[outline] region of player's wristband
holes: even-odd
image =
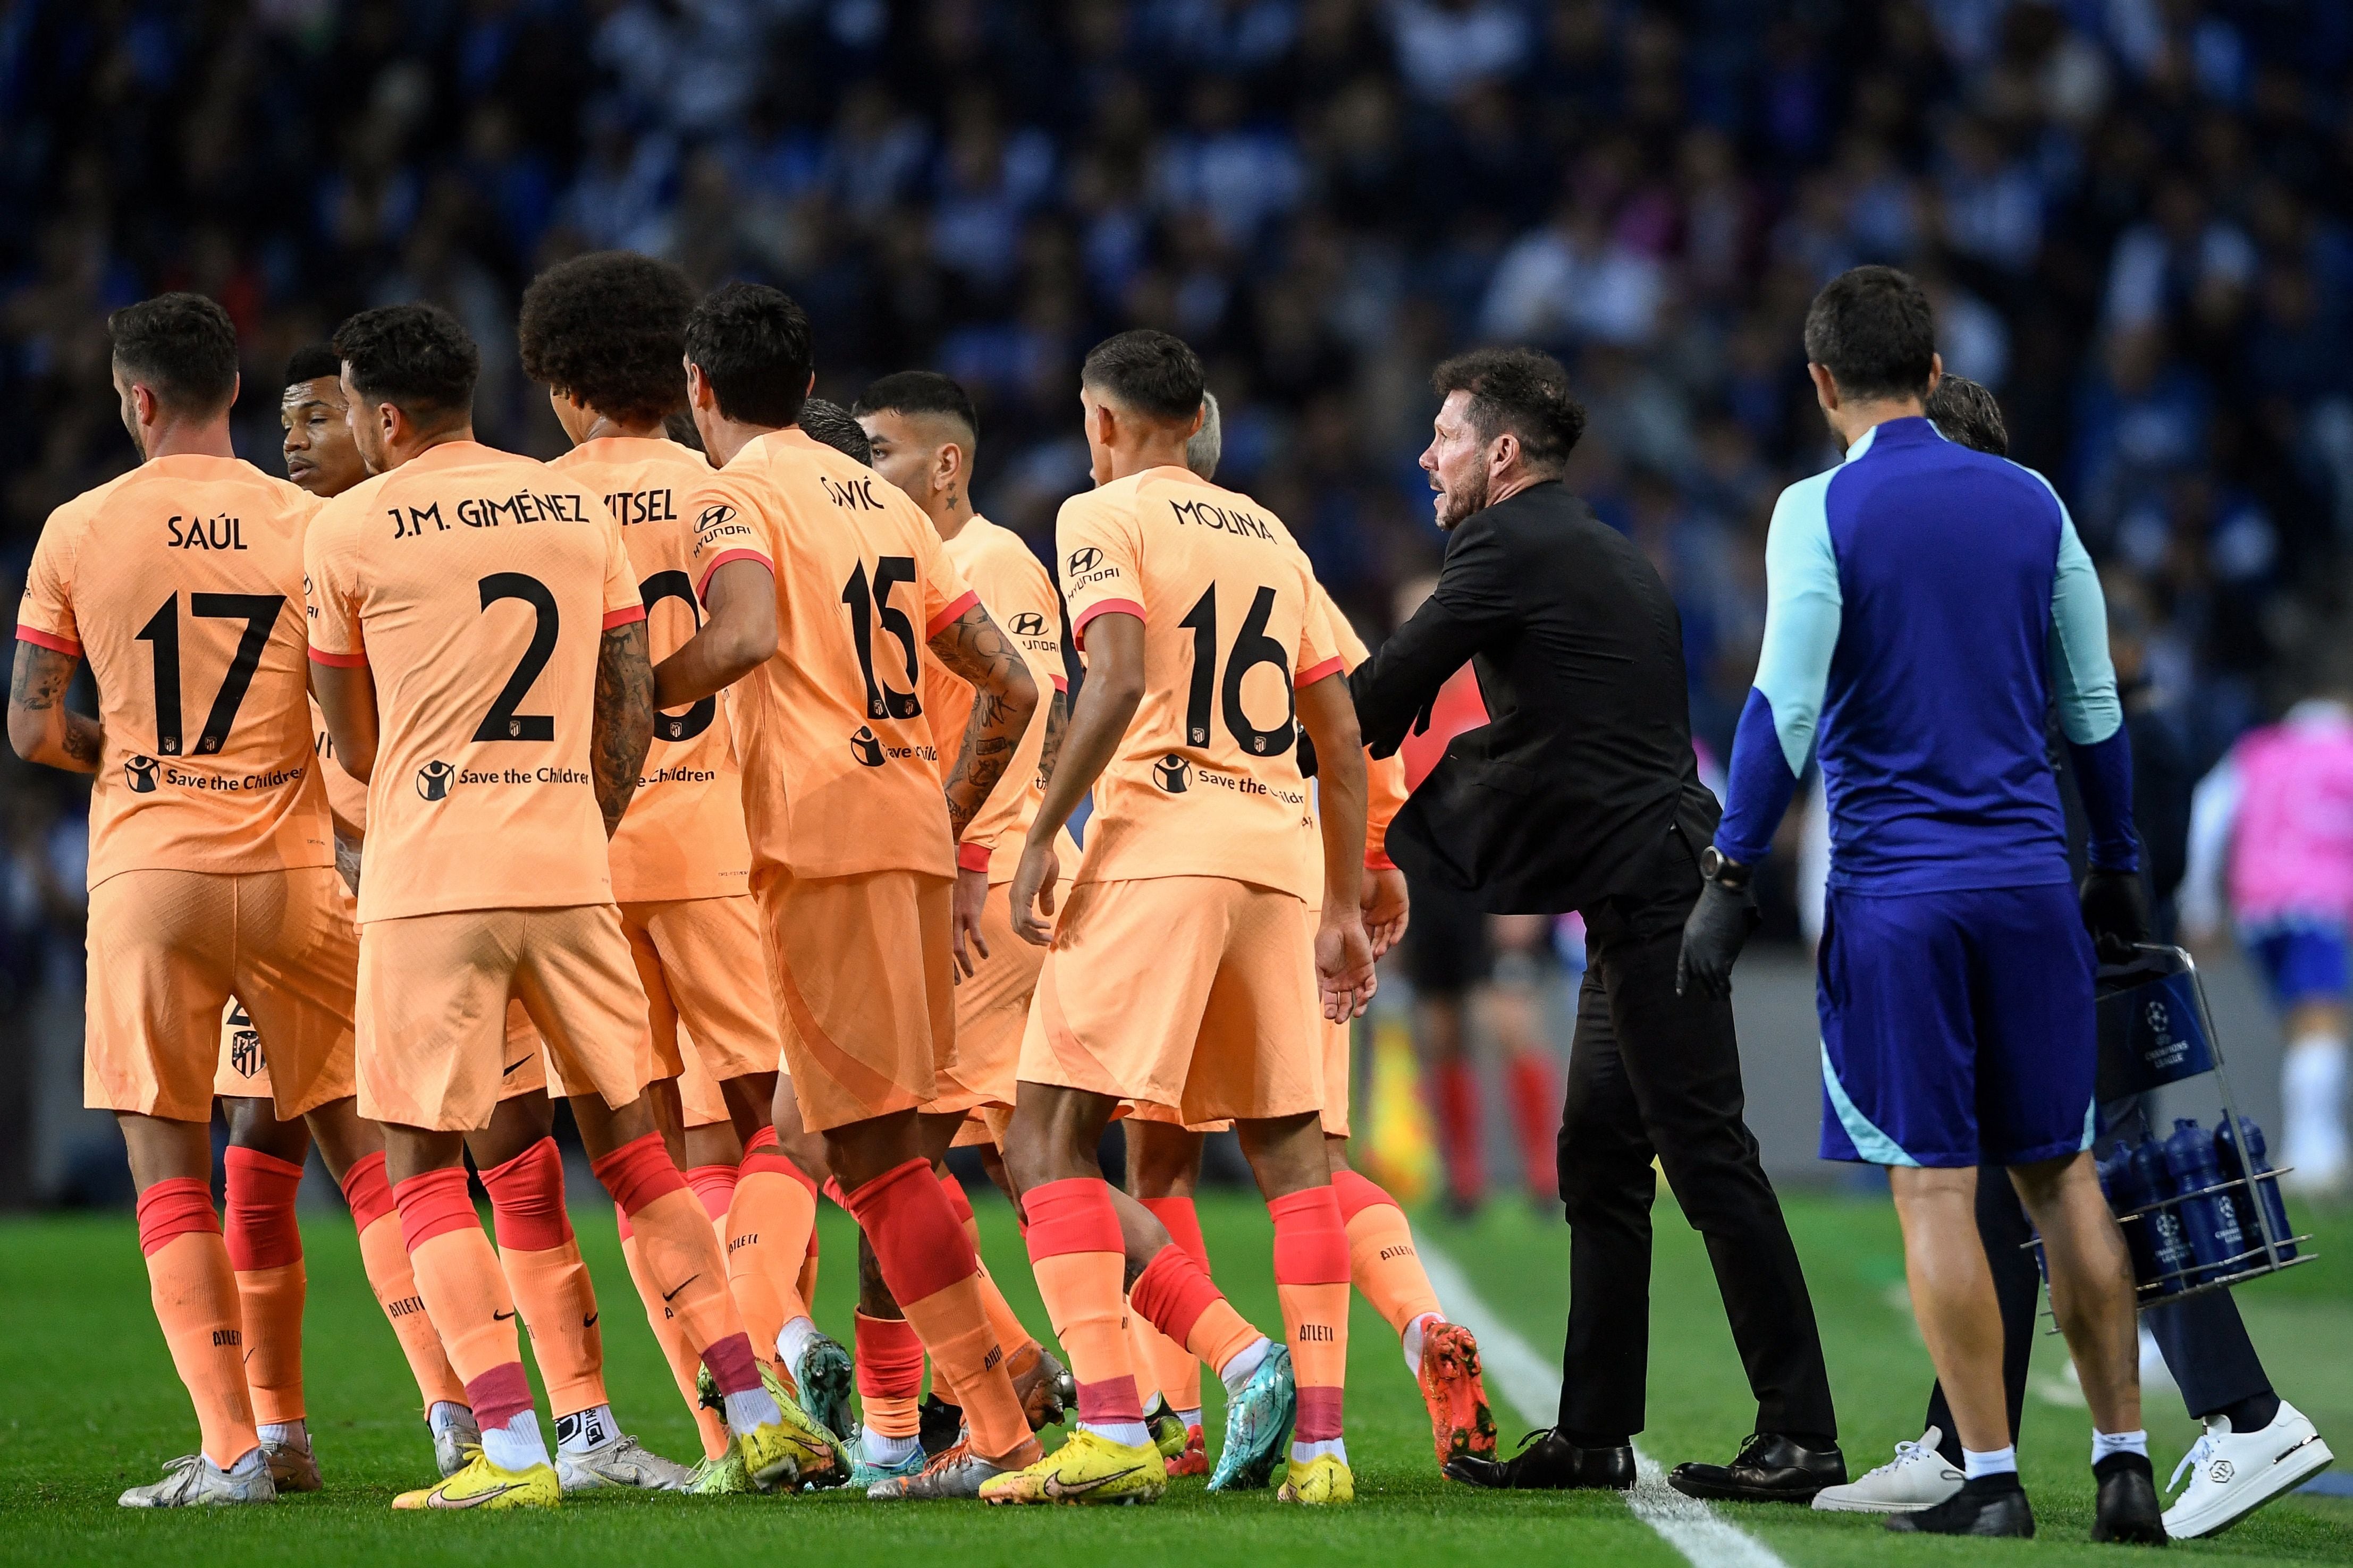
[[[993,847],[967,842],[957,845],[956,864],[960,871],[987,871],[991,866],[993,856]]]

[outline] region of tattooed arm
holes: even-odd
[[[1068,696],[1064,690],[1058,689],[1051,693],[1039,762],[1038,776],[1042,785],[1052,778],[1070,715]]]
[[[1003,776],[1038,705],[1037,686],[1021,655],[977,601],[964,615],[930,639],[930,648],[949,669],[973,686],[975,694],[963,752],[944,778],[953,837],[959,839]]]
[[[7,730],[12,749],[24,760],[80,773],[95,773],[102,752],[102,735],[99,721],[66,708],[65,698],[79,662],[77,657],[28,642],[17,642],[7,710]]]
[[[638,784],[652,737],[654,689],[646,622],[639,620],[604,631],[598,655],[591,743],[592,783],[608,838],[616,832]]]

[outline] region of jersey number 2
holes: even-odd
[[[247,624],[194,748],[197,755],[219,752],[232,729],[285,599],[284,595],[192,593],[189,596],[190,613],[199,618],[245,619]],[[153,691],[158,753],[179,756],[183,752],[178,595],[174,592],[135,635],[135,639],[151,642],[153,657]]]
[[[1229,652],[1221,683],[1218,679],[1218,617],[1215,584],[1210,584],[1179,625],[1194,633],[1194,646],[1186,720],[1186,744],[1201,748],[1209,744],[1213,688],[1226,729],[1238,746],[1252,755],[1276,755],[1288,749],[1293,742],[1296,710],[1286,651],[1266,630],[1276,600],[1272,587],[1260,586]],[[1275,728],[1262,731],[1252,724],[1242,701],[1242,684],[1249,670],[1261,664],[1271,664],[1282,676],[1286,700],[1286,713]]]
[[[537,579],[519,573],[496,573],[479,581],[480,608],[486,612],[500,600],[517,599],[532,605],[535,613],[533,635],[522,658],[493,701],[471,739],[476,742],[522,741],[545,742],[555,739],[553,715],[516,713],[515,710],[550,659],[558,640],[559,609],[552,592]]]
[[[883,556],[877,559],[871,588],[864,563],[857,563],[842,592],[841,600],[849,609],[853,637],[865,689],[868,716],[872,719],[908,719],[919,716],[923,709],[917,693],[918,646],[914,627],[904,612],[890,605],[891,591],[896,584],[916,582],[915,562],[910,556]],[[878,681],[873,659],[876,623],[901,644],[911,690],[893,689],[886,680]]]

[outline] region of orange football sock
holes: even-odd
[[[764,1360],[776,1360],[778,1336],[785,1323],[810,1312],[798,1281],[806,1274],[813,1286],[813,1247],[817,1210],[817,1185],[781,1152],[773,1126],[755,1133],[743,1160],[728,1213],[726,1243],[730,1280],[755,1351]]]
[[[709,1217],[672,1161],[659,1132],[649,1132],[592,1162],[594,1170],[628,1219],[637,1242],[644,1276],[676,1318],[723,1394],[755,1393],[761,1388],[757,1363],[727,1281],[725,1260]]]
[[[1076,1177],[1043,1184],[1023,1194],[1029,1223],[1027,1244],[1049,1317],[1070,1358],[1082,1422],[1120,1441],[1135,1442],[1142,1429],[1142,1410],[1125,1323],[1127,1305],[1123,1290],[1124,1255],[1119,1223],[1107,1184],[1098,1177]]]
[[[172,1178],[152,1184],[138,1195],[137,1214],[154,1310],[177,1371],[195,1405],[205,1457],[226,1469],[257,1448],[259,1441],[245,1372],[239,1291],[205,1179]]]
[[[1137,1367],[1143,1368],[1173,1411],[1198,1411],[1201,1406],[1201,1359],[1161,1331],[1140,1312],[1134,1311],[1131,1300],[1130,1327]]]
[[[1220,1374],[1234,1358],[1267,1338],[1232,1308],[1200,1265],[1182,1246],[1172,1242],[1158,1252],[1130,1288],[1129,1302],[1171,1341],[1184,1345],[1195,1357]]]
[[[861,1311],[855,1313],[855,1372],[863,1425],[883,1436],[901,1438],[916,1436],[920,1429],[919,1405],[925,1353],[921,1338],[906,1321],[874,1318]],[[948,1390],[939,1391],[946,1400]]]
[[[225,1240],[237,1279],[246,1349],[245,1373],[258,1425],[277,1425],[303,1419],[305,1412],[301,1335],[306,1290],[305,1267],[294,1205],[303,1166],[255,1150],[232,1145],[226,1152]]]
[[[738,1179],[737,1166],[726,1164],[708,1164],[691,1168],[683,1173],[690,1187],[702,1205],[723,1247],[726,1236],[725,1221]]]
[[[417,1288],[453,1370],[467,1386],[507,1365],[522,1366],[513,1303],[508,1282],[468,1196],[465,1170],[456,1166],[425,1173],[396,1184],[395,1194]],[[476,1415],[487,1425],[492,1419],[477,1408]]]
[[[415,1376],[425,1410],[441,1401],[464,1405],[467,1394],[448,1358],[417,1289],[385,1171],[385,1157],[381,1152],[364,1157],[346,1171],[343,1184],[358,1236],[364,1271]]]
[[[1293,1447],[1335,1442],[1341,1438],[1349,1301],[1349,1248],[1336,1198],[1329,1184],[1271,1199],[1268,1206],[1274,1222],[1274,1272],[1293,1359],[1298,1394]]]
[[[607,1404],[596,1295],[565,1213],[561,1156],[552,1137],[544,1138],[507,1162],[480,1173],[491,1201],[501,1263],[531,1340],[554,1415],[558,1418]]]
[[[1005,1359],[980,1299],[977,1261],[927,1162],[913,1158],[847,1194],[846,1205],[871,1240],[885,1282],[933,1360],[935,1379],[945,1379],[965,1412],[974,1451],[992,1462],[1018,1468],[1034,1460],[1039,1452],[1005,1365]]]
[[[624,1215],[615,1211],[621,1228],[621,1247],[633,1281],[645,1306],[648,1321],[681,1394],[696,1423],[706,1458],[723,1458],[730,1445],[730,1434],[721,1415],[701,1405],[697,1383],[701,1362],[679,1321],[660,1301],[659,1292],[646,1274],[636,1238]]]
[[[1351,1169],[1334,1173],[1333,1185],[1346,1229],[1351,1282],[1400,1336],[1410,1323],[1424,1315],[1441,1314],[1440,1300],[1418,1256],[1409,1225],[1396,1201],[1375,1183]]]

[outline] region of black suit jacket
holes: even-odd
[[[1387,849],[1411,879],[1451,889],[1493,912],[1546,912],[1582,909],[1607,897],[1656,894],[1663,840],[1678,826],[1693,853],[1711,840],[1721,807],[1699,780],[1690,736],[1679,612],[1648,558],[1557,482],[1540,483],[1471,516],[1452,532],[1434,594],[1350,679],[1364,739],[1376,757],[1390,755],[1425,716],[1441,683],[1467,660],[1472,665],[1491,722],[1458,737],[1389,826]]]

